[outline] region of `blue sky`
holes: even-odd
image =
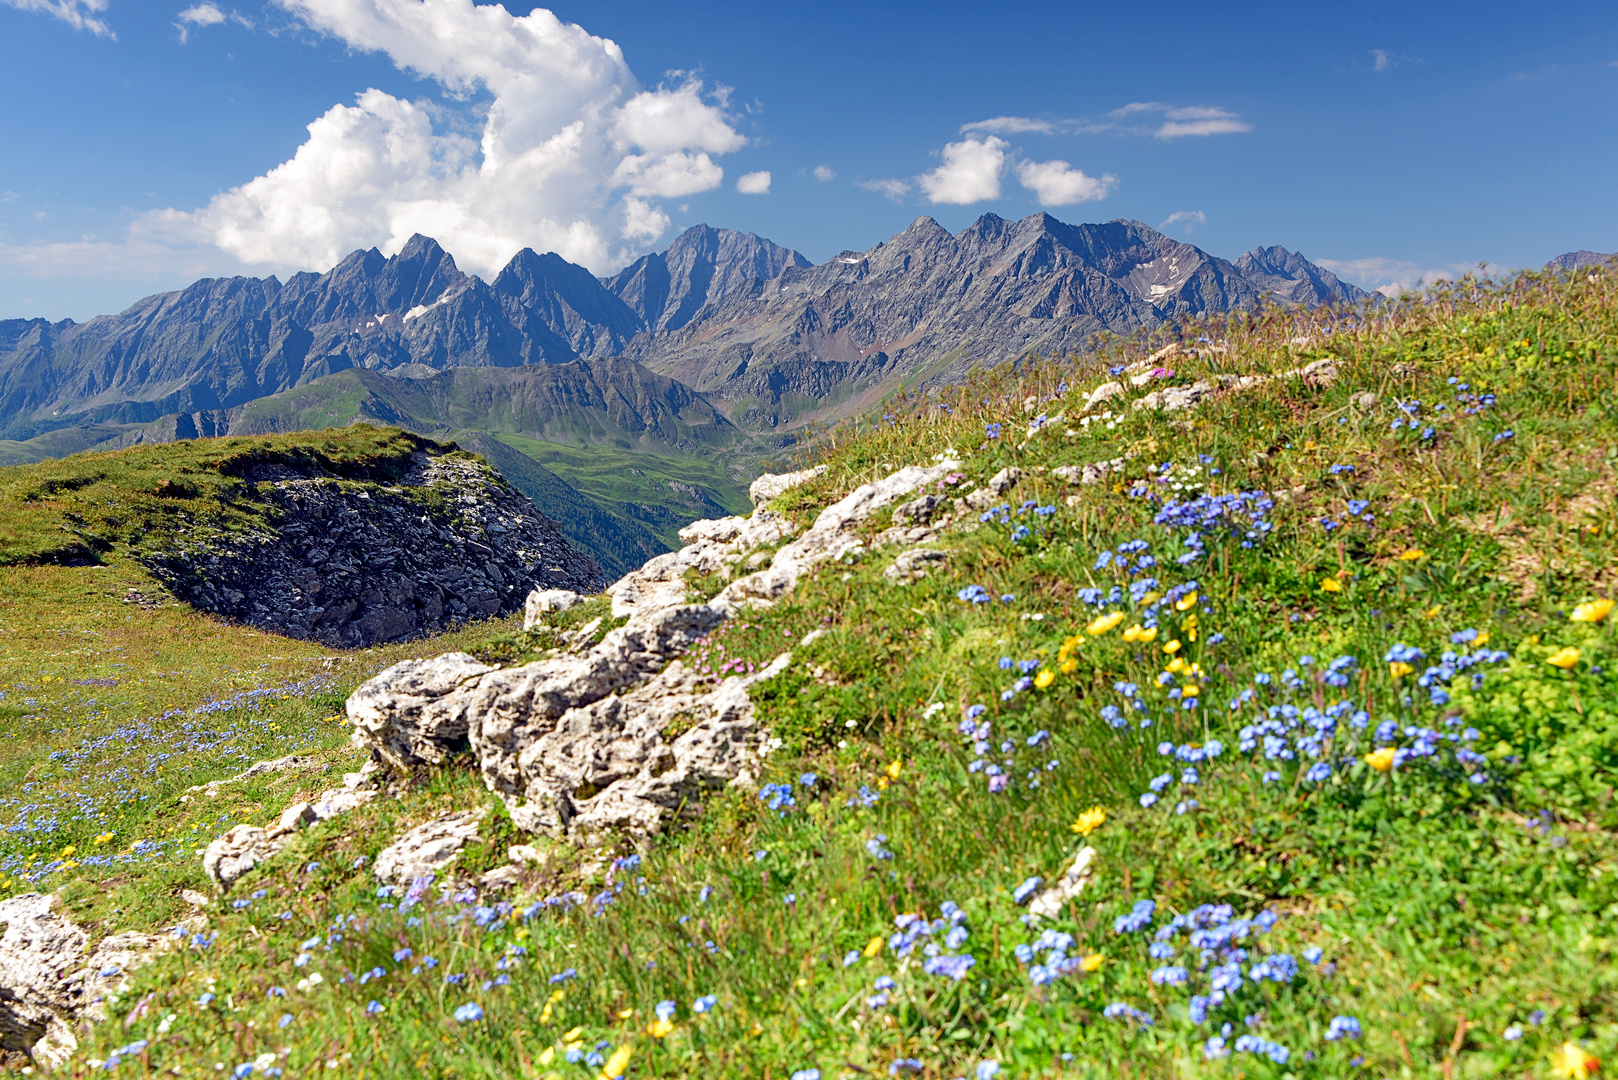
[[[618,0],[498,9],[457,0],[0,0],[0,317],[86,318],[205,275],[321,270],[358,245],[396,249],[413,230],[438,236],[467,270],[490,276],[521,245],[556,250],[603,273],[698,222],[754,231],[820,260],[881,241],[925,213],[958,230],[988,211],[1015,218],[1045,209],[1067,222],[1136,218],[1229,259],[1259,244],[1284,244],[1369,287],[1408,284],[1475,265],[1533,266],[1567,249],[1618,250],[1618,6],[1606,4],[1140,4],[672,3]]]

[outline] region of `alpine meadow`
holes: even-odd
[[[6,468],[4,650],[6,947],[50,961],[54,934],[92,958],[77,983],[6,1007],[7,1043],[73,1075],[588,1076],[1590,1076],[1618,1047],[1611,921],[1618,910],[1618,644],[1613,631],[1618,477],[1618,278],[1607,268],[1452,283],[1361,308],[1261,307],[1110,340],[1095,352],[999,368],[933,393],[901,393],[824,433],[755,484],[752,515],[686,526],[686,543],[593,598],[586,589],[430,635],[348,649],[277,635],[182,604],[153,570],[156,550],[211,550],[284,519],[228,461],[280,466],[380,500],[390,484],[431,516],[434,496],[400,479],[412,453],[484,468],[476,457],[378,427],[146,446]]]

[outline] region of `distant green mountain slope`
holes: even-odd
[[[597,447],[581,449],[504,433],[497,440],[517,450],[612,513],[637,522],[654,532],[670,549],[681,546],[677,531],[692,520],[746,513],[751,510],[746,488],[719,459],[628,453]]]

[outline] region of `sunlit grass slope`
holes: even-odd
[[[776,501],[802,523],[859,484],[954,448],[963,463],[946,496],[1015,464],[1024,476],[998,507],[939,537],[950,559],[904,587],[883,579],[893,549],[820,569],[774,608],[733,620],[686,659],[707,671],[746,671],[794,648],[788,671],[754,692],[775,740],[763,790],[716,795],[644,850],[557,851],[515,896],[379,891],[366,862],[405,825],[489,799],[463,766],[309,831],[212,909],[210,930],[139,973],[81,1058],[147,1073],[498,1077],[698,1076],[1581,1077],[1618,1052],[1612,919],[1618,912],[1618,690],[1613,621],[1618,402],[1618,282],[1584,277],[1465,285],[1363,314],[1274,312],[1185,327],[1178,352],[1122,372],[1148,378],[1080,419],[1086,394],[1175,339],[1132,342],[1103,357],[989,376],[942,397],[907,400],[821,444],[822,477]],[[159,705],[87,706],[87,688],[40,680],[77,671],[74,639],[53,640],[42,599],[19,605],[55,658],[13,663],[5,703],[51,704],[10,768],[46,744]],[[195,807],[140,776],[148,751],[106,744],[102,773],[52,779],[87,800],[150,789],[118,819],[117,845],[199,823]],[[342,762],[327,690],[291,690],[275,715],[227,709],[265,757],[314,744]],[[197,860],[166,856],[118,868],[71,868],[80,883],[119,873],[153,900],[101,925],[163,925],[180,884],[203,885]],[[280,641],[256,659],[192,675],[169,709],[314,676]],[[1224,375],[1269,377],[1172,413],[1129,406],[1143,393]],[[1093,846],[1085,887],[1036,923],[1028,903],[1059,882],[1084,844]],[[533,652],[554,638],[506,633],[485,655]],[[1069,484],[1052,469],[1117,461],[1097,484]],[[111,634],[63,599],[58,623]],[[21,858],[57,857],[47,844],[9,833]],[[500,861],[497,842],[462,856],[472,872]],[[132,681],[184,666],[167,657],[125,674]],[[1331,358],[1334,378],[1297,374]]]

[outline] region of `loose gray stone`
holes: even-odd
[[[476,840],[483,811],[479,809],[445,813],[407,831],[377,855],[373,867],[374,876],[385,882],[406,882],[430,874],[439,875],[454,861],[466,844]]]
[[[543,616],[548,613],[565,611],[575,606],[583,600],[579,593],[569,589],[536,589],[529,593],[525,604],[524,615],[524,630],[529,630],[544,621]]]
[[[204,870],[223,892],[228,892],[234,883],[259,863],[267,859],[280,849],[281,843],[271,838],[265,829],[241,823],[210,843],[204,852],[203,863]]]

